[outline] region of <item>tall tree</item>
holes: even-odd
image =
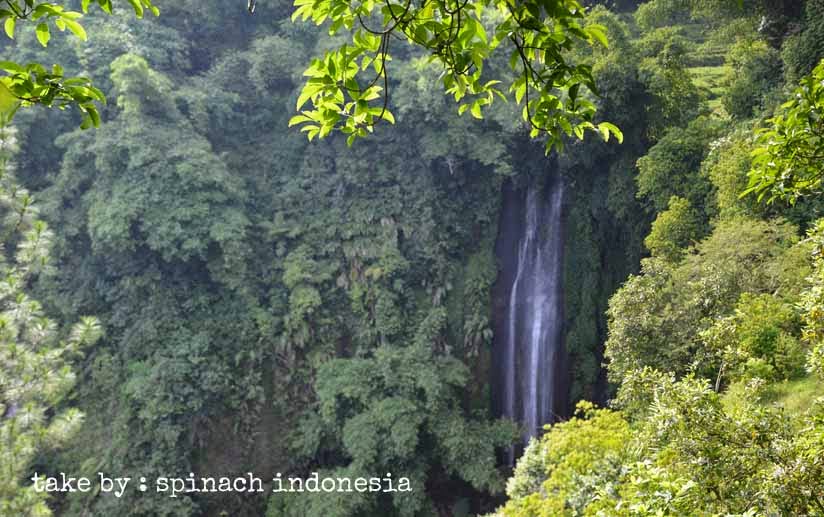
[[[78,410],[64,407],[63,402],[76,379],[70,363],[82,346],[93,344],[102,334],[101,327],[94,318],[83,318],[64,339],[55,322],[44,316],[41,304],[24,292],[34,277],[50,272],[49,249],[52,235],[45,223],[37,218],[37,211],[28,192],[15,183],[10,156],[14,143],[14,130],[0,128],[0,203],[3,223],[1,228],[4,248],[0,256],[0,380],[0,515],[18,515],[24,517],[40,517],[50,515],[43,486],[37,487],[28,482],[32,462],[43,449],[60,445],[78,429],[83,416]]]

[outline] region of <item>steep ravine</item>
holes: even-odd
[[[503,265],[502,275],[496,285],[496,300],[505,301],[496,319],[495,348],[495,370],[498,410],[501,415],[522,424],[524,441],[540,433],[542,425],[556,420],[566,403],[568,391],[564,373],[562,268],[563,264],[563,207],[564,179],[556,174],[545,181],[535,180],[526,187],[515,191],[510,183],[504,189],[505,202],[496,254]]]
[[[601,366],[606,324],[605,311],[609,297],[631,273],[636,272],[643,250],[641,240],[648,227],[648,217],[634,195],[634,169],[631,148],[624,148],[618,156],[608,156],[604,149],[588,149],[582,146],[562,159],[533,158],[524,164],[524,172],[502,186],[498,233],[495,249],[498,263],[498,276],[492,292],[494,329],[492,377],[492,397],[495,414],[521,423],[524,440],[539,434],[543,425],[568,417],[577,400],[587,399],[603,403],[610,394]]]

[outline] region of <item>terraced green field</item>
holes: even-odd
[[[715,112],[719,114],[723,113],[723,107],[721,103],[721,96],[725,90],[727,73],[725,65],[719,66],[701,66],[691,67],[688,69],[692,77],[694,84],[707,95],[709,107]]]
[[[688,54],[687,61],[690,65],[688,69],[696,86],[704,92],[708,100],[708,104],[712,111],[721,116],[725,114],[720,98],[726,87],[727,69],[724,64],[727,50],[726,46],[707,40],[707,28],[701,24],[691,24],[683,27],[684,35],[696,45],[693,51]]]

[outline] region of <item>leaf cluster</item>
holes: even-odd
[[[755,194],[759,200],[765,200],[770,203],[780,200],[794,203],[802,196],[820,194],[824,174],[820,165],[824,160],[824,60],[810,74],[802,79],[789,100],[780,106],[775,115],[767,121],[768,126],[758,131],[756,146],[752,153],[752,167],[749,172],[749,185],[742,195]]]
[[[345,31],[352,33],[352,40],[314,60],[305,73],[308,78],[298,99],[297,108],[302,113],[291,119],[290,125],[301,124],[309,139],[328,136],[335,129],[347,134],[349,143],[370,133],[374,125],[383,120],[394,123],[394,117],[388,107],[390,44],[395,39],[405,40],[427,53],[429,60],[440,65],[443,89],[459,104],[458,113],[469,111],[474,118],[483,118],[483,109],[497,97],[504,100],[512,98],[522,107],[522,118],[528,125],[531,136],[548,135],[546,149],[562,148],[564,135],[582,138],[586,130],[596,131],[606,140],[613,134],[621,141],[622,135],[616,126],[607,122],[594,123],[595,105],[584,94],[584,90],[596,91],[590,65],[572,62],[567,55],[578,44],[607,44],[604,26],[584,23],[584,7],[575,0],[532,0],[525,2],[506,0],[471,2],[456,0],[428,0],[418,5],[410,1],[296,0],[293,19],[311,20],[318,25],[330,21],[329,34]],[[508,48],[513,79],[490,77],[483,70],[498,48]],[[301,110],[306,103],[311,103],[312,109]],[[368,71],[368,78],[360,79]]]
[[[66,77],[61,65],[54,65],[49,72],[42,64],[34,63],[23,64],[8,60],[0,62],[0,69],[6,74],[0,77],[0,126],[8,124],[20,106],[39,105],[64,109],[69,106],[75,106],[82,114],[81,129],[100,126],[100,114],[96,103],[106,103],[102,92],[93,86],[90,79],[85,77]],[[27,22],[35,24],[36,39],[45,48],[51,39],[50,23],[61,32],[67,29],[82,41],[87,41],[87,33],[78,20],[87,12],[92,0],[81,0],[82,12],[68,10],[65,5],[52,2],[37,2],[33,0],[3,0],[0,4],[0,20],[3,24],[5,35],[10,39],[14,39],[18,24]],[[150,0],[128,0],[137,17],[142,17],[146,8],[157,16],[159,11]],[[94,0],[104,12],[111,14],[113,9],[112,0]]]

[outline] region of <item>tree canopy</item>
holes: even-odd
[[[0,172],[0,428],[1,514],[53,511],[60,515],[334,517],[466,517],[492,511],[511,517],[586,515],[822,515],[824,358],[824,228],[820,185],[801,191],[795,204],[740,196],[759,161],[749,153],[779,140],[755,132],[802,106],[787,134],[804,142],[817,116],[802,97],[796,106],[779,107],[820,59],[820,0],[805,0],[803,9],[752,2],[656,0],[590,6],[591,2],[479,0],[257,2],[228,6],[219,0],[182,0],[165,4],[162,17],[134,18],[150,7],[65,0],[59,17],[20,0],[6,57],[19,66],[56,61],[68,72],[50,85],[63,88],[75,73],[110,101],[91,100],[102,129],[80,131],[95,120],[72,99],[55,96],[50,109],[16,109],[38,101],[18,98],[28,79],[3,71],[5,135],[14,134],[18,149]],[[559,420],[527,446],[506,484],[522,432],[498,413],[501,317],[521,302],[499,288],[513,271],[527,192],[546,192],[563,181],[562,351],[556,383]],[[410,479],[413,493],[272,494],[190,493],[173,498],[128,491],[120,499],[100,493],[35,494],[29,482],[34,471],[95,477],[97,472],[138,477],[239,475],[360,477],[388,473]],[[794,144],[768,152],[798,171]],[[625,142],[616,144],[603,119],[621,126]],[[577,139],[592,129],[611,137]]]
[[[759,199],[765,199],[769,202],[780,200],[794,203],[802,196],[822,193],[824,153],[824,60],[822,60],[811,73],[803,78],[788,100],[781,105],[766,127],[759,131],[757,146],[753,152],[753,165],[749,175],[749,187],[743,194],[756,193]]]

